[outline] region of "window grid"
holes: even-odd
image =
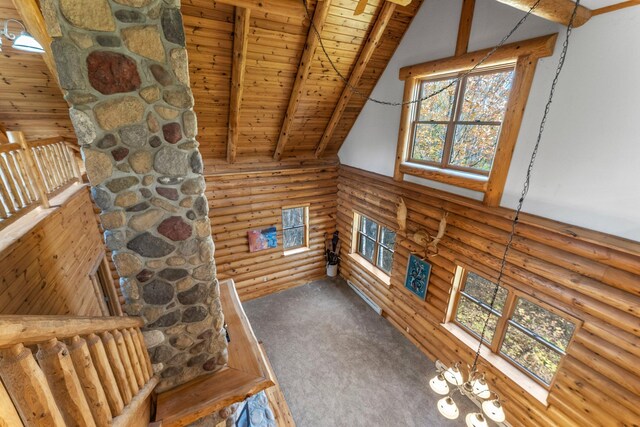
[[[453,103],[448,121],[440,121],[432,120],[430,121],[420,120],[420,113],[423,101],[418,102],[414,109],[413,114],[414,119],[411,126],[411,132],[409,141],[408,160],[414,163],[423,164],[437,167],[443,169],[450,169],[487,176],[490,174],[490,170],[486,171],[480,169],[467,167],[451,164],[451,154],[455,132],[457,125],[478,125],[497,126],[501,128],[503,121],[463,121],[459,120],[461,115],[468,78],[476,76],[502,72],[511,70],[514,71],[514,64],[483,70],[475,72],[461,78],[455,85],[455,93],[453,99]],[[439,124],[447,126],[447,130],[443,148],[442,149],[442,159],[440,162],[418,159],[414,157],[415,140],[418,124]],[[422,96],[423,92],[423,88],[426,83],[431,83],[446,80],[460,76],[463,73],[443,76],[436,78],[422,80],[418,86],[418,96]],[[499,140],[499,130],[497,137]]]
[[[283,228],[283,248],[288,251],[305,247],[308,247],[308,241],[309,237],[308,228],[309,219],[308,210],[308,206],[293,206],[295,207],[282,208],[282,212],[283,222],[282,226]],[[303,209],[303,225],[285,226],[284,216],[285,212],[286,211],[296,209]],[[302,229],[303,239],[300,245],[286,246],[286,242],[285,235],[287,231],[294,230],[298,230]]]
[[[376,267],[389,276],[391,273],[391,268],[387,271],[381,264],[380,260],[381,248],[382,248],[390,252],[393,258],[394,248],[389,247],[382,242],[382,235],[383,229],[395,234],[393,231],[383,226],[367,217],[357,214],[357,219],[358,223],[357,230],[357,248],[356,252]],[[364,221],[368,221],[375,224],[377,228],[375,241],[372,237],[366,235],[362,230],[364,229]],[[362,239],[369,241],[373,246],[374,250],[373,252],[372,261],[367,257],[362,246]]]
[[[461,298],[465,298],[499,318],[491,342],[487,341],[486,336],[483,342],[494,354],[499,356],[530,377],[546,389],[551,389],[556,377],[557,369],[552,378],[548,383],[534,372],[530,370],[503,352],[502,349],[508,326],[512,326],[538,343],[553,351],[561,357],[566,356],[566,351],[562,350],[539,335],[512,319],[518,300],[522,299],[557,315],[557,311],[539,302],[508,286],[501,285],[508,293],[503,309],[501,313],[496,310],[491,310],[489,305],[466,293],[465,288],[469,271],[464,269],[460,281],[461,289],[457,292],[452,314],[452,321],[457,325],[475,337],[479,340],[480,335],[456,319]],[[569,319],[567,315],[563,313],[560,317],[574,325],[572,336],[567,346],[567,348],[575,335],[577,327],[576,322]],[[483,275],[473,272],[477,275],[486,279]]]

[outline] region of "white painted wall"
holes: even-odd
[[[526,212],[640,241],[640,47],[640,7],[634,7],[592,18],[587,24],[574,30],[565,67],[558,86],[534,171],[531,188],[524,207]],[[461,0],[426,0],[371,95],[378,99],[402,101],[403,82],[398,79],[399,67],[453,55],[461,4]],[[539,62],[506,185],[502,206],[514,208],[518,200],[564,37],[563,27],[531,16],[510,41],[520,40],[560,31],[556,54]],[[400,111],[399,107],[381,106],[368,101],[339,153],[342,163],[389,176],[393,175]],[[493,46],[514,26],[523,13],[493,0],[477,0],[469,51]],[[480,200],[481,194],[448,185],[407,176],[407,180]]]

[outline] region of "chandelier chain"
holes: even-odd
[[[389,106],[401,106],[415,104],[429,99],[441,93],[457,84],[461,80],[476,70],[492,56],[497,50],[503,46],[506,42],[520,27],[526,21],[542,0],[537,0],[527,12],[505,36],[501,40],[498,44],[494,47],[479,61],[470,69],[455,78],[448,84],[424,97],[419,97],[414,100],[396,102],[377,99],[369,96],[361,91],[350,83],[348,78],[343,75],[338,69],[328,52],[318,29],[314,23],[307,4],[307,0],[301,0],[305,9],[307,17],[310,21],[310,25],[317,37],[321,48],[330,65],[338,76],[352,92],[366,100],[377,104]]]
[[[523,204],[528,193],[530,185],[533,167],[538,153],[553,99],[558,81],[564,65],[575,18],[580,4],[580,0],[576,0],[572,14],[568,24],[562,50],[551,86],[548,99],[546,104],[539,128],[536,143],[532,152],[521,194],[518,203],[511,226],[511,228],[503,254],[495,288],[491,300],[490,307],[492,311],[497,297],[506,266],[508,253],[512,245]],[[490,312],[484,323],[479,344],[476,352],[471,370],[473,372],[476,370],[487,327],[491,316]]]

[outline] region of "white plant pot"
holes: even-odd
[[[330,277],[335,277],[337,276],[338,266],[337,264],[333,265],[327,264],[327,276]]]

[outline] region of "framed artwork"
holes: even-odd
[[[277,236],[276,227],[274,226],[265,229],[259,230],[254,230],[248,231],[249,249],[250,252],[255,252],[263,250],[277,247]]]
[[[414,254],[411,254],[408,261],[405,282],[405,287],[421,299],[424,300],[426,296],[429,280],[431,268],[431,265],[427,262]]]

